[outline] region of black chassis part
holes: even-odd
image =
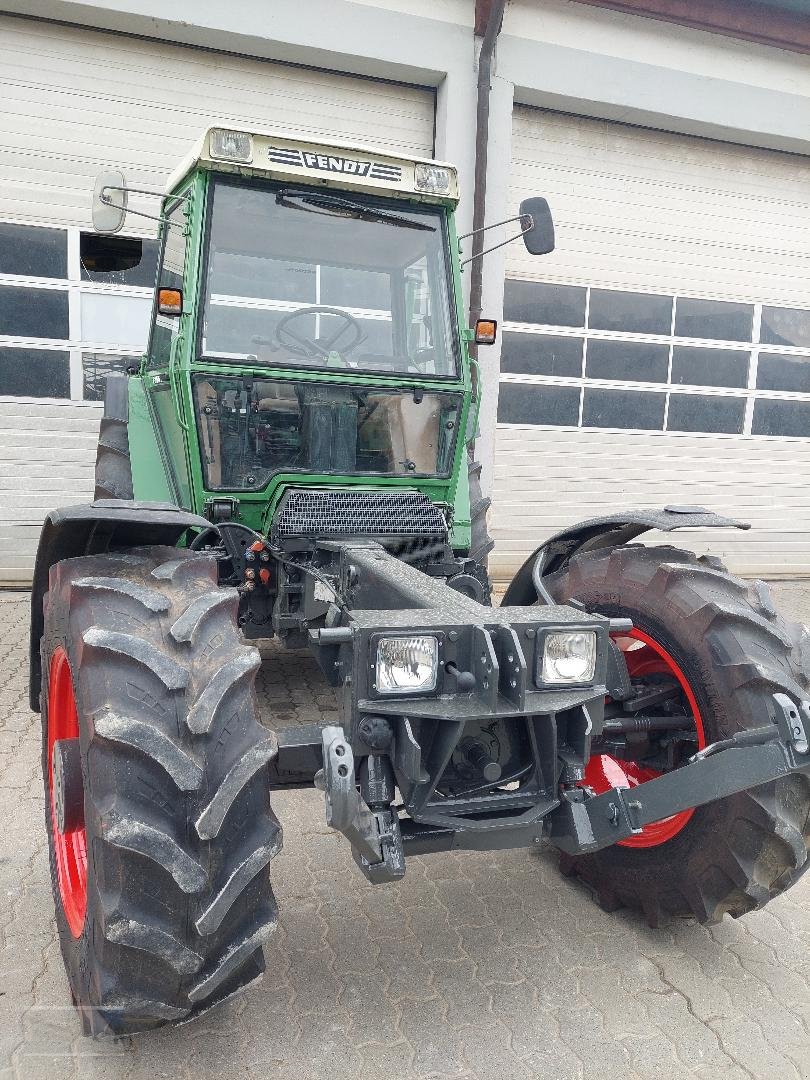
[[[93,503],[70,506],[52,511],[46,518],[40,536],[32,585],[29,672],[29,697],[32,710],[39,711],[41,680],[40,642],[44,627],[43,598],[48,589],[50,567],[64,559],[147,545],[175,546],[188,531],[213,528],[209,521],[168,503],[119,500],[99,500]]]
[[[579,777],[590,755],[591,738],[601,732],[611,620],[566,606],[492,607],[483,605],[395,558],[372,540],[323,541],[319,547],[341,602],[332,605],[322,626],[309,632],[310,644],[322,669],[337,683],[345,736],[356,759],[383,752],[389,755],[405,810],[412,820],[440,828],[483,831],[537,822],[558,804],[562,771],[569,768]],[[533,776],[518,789],[440,797],[435,790],[469,722],[511,720],[524,724]],[[435,693],[394,698],[379,695],[374,684],[374,656],[378,637],[430,633],[439,638],[439,677]],[[535,677],[546,631],[580,626],[596,631],[598,659],[594,679],[587,685],[568,688],[543,687]],[[299,743],[287,752],[282,736],[277,766],[279,786],[299,773],[304,751]],[[369,724],[390,733],[390,744],[383,748],[366,740]]]
[[[407,816],[399,820],[403,855],[455,849],[505,848],[540,843],[545,833],[559,849],[573,854],[597,850],[637,833],[645,824],[796,772],[810,772],[810,704],[776,694],[762,727],[706,748],[681,768],[628,793],[616,788],[596,798],[578,785],[592,742],[601,732],[606,684],[621,699],[627,674],[608,637],[612,621],[569,606],[537,605],[533,589],[529,607],[488,608],[407,566],[370,540],[323,542],[319,547],[341,600],[331,605],[323,627],[309,631],[310,643],[324,671],[333,668],[341,685],[345,737],[355,757],[389,755]],[[468,721],[483,719],[521,718],[527,724],[535,779],[515,790],[436,798],[436,786]],[[440,682],[434,694],[389,700],[376,693],[373,682],[373,647],[379,635],[434,633],[440,640]],[[595,628],[599,637],[599,662],[593,685],[565,690],[540,687],[534,679],[544,631],[576,625]],[[563,563],[585,543],[603,538],[610,547],[652,528],[742,525],[690,508],[606,519],[570,533],[553,555]],[[318,758],[313,731],[308,750],[301,735],[287,748],[281,735],[277,787],[301,783]],[[370,725],[391,735],[385,747],[366,741]],[[463,691],[458,676],[466,677]]]
[[[773,716],[773,723],[742,733],[760,739],[756,744],[750,738],[728,739],[728,745],[705,758],[698,755],[688,764],[631,790],[613,789],[593,798],[580,788],[569,788],[561,793],[560,804],[541,821],[483,833],[431,826],[408,820],[401,822],[401,837],[405,855],[457,850],[499,849],[540,844],[545,836],[558,848],[569,855],[580,855],[611,846],[640,832],[642,827],[687,809],[697,807],[793,774],[810,773],[810,753],[800,752],[784,730],[784,725]],[[774,694],[774,712],[785,716],[796,707],[784,695]],[[810,730],[808,709],[805,702],[802,709],[804,730]]]
[[[630,790],[614,789],[589,799],[583,790],[564,792],[560,808],[546,823],[550,840],[567,854],[582,854],[609,846],[640,832],[643,826],[672,815],[796,773],[810,773],[810,702],[802,701],[798,707],[786,694],[774,693],[771,699],[771,707],[763,725],[706,747],[693,756],[686,765]]]

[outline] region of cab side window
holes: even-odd
[[[186,218],[184,211],[186,201],[178,201],[164,216],[164,242],[157,282],[157,289],[166,288],[182,290],[186,257],[187,237],[185,233]],[[149,351],[149,362],[151,366],[168,368],[173,342],[179,332],[181,319],[164,315],[156,314]]]

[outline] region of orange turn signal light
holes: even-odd
[[[182,313],[182,291],[177,289],[162,288],[158,290],[158,313],[167,316],[180,316]]]
[[[478,319],[475,325],[475,336],[474,340],[477,345],[490,345],[495,343],[497,332],[497,322],[493,320]]]

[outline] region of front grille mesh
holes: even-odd
[[[274,541],[291,537],[419,537],[446,540],[448,533],[447,524],[441,511],[424,493],[409,491],[357,491],[291,490],[283,498],[274,519],[271,534]]]

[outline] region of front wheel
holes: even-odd
[[[576,600],[595,612],[632,618],[634,631],[615,640],[624,653],[634,692],[663,731],[644,731],[644,708],[637,713],[639,732],[613,736],[609,719],[588,766],[584,783],[598,794],[612,787],[633,787],[681,765],[698,748],[767,722],[769,700],[774,691],[805,699],[810,685],[810,653],[806,629],[781,618],[774,609],[766,586],[731,577],[720,564],[675,548],[634,545],[576,556],[566,569],[545,579],[557,602]],[[798,774],[646,826],[640,835],[592,854],[562,858],[563,871],[577,875],[593,888],[607,910],[624,905],[641,908],[652,925],[664,914],[693,916],[703,923],[718,922],[726,912],[736,917],[762,906],[789,887],[806,867],[810,840],[810,778]],[[612,705],[607,712],[623,712],[626,725],[627,709]],[[623,727],[618,717],[613,730]]]
[[[216,562],[192,552],[166,548],[65,559],[51,569],[42,646],[43,771],[52,880],[58,932],[73,1000],[80,1009],[85,1033],[123,1035],[194,1017],[256,980],[264,970],[262,944],[276,925],[276,908],[266,866],[281,845],[281,830],[270,806],[266,766],[277,750],[276,739],[256,721],[253,682],[260,661],[257,651],[242,644],[236,625],[237,591],[217,588]]]

